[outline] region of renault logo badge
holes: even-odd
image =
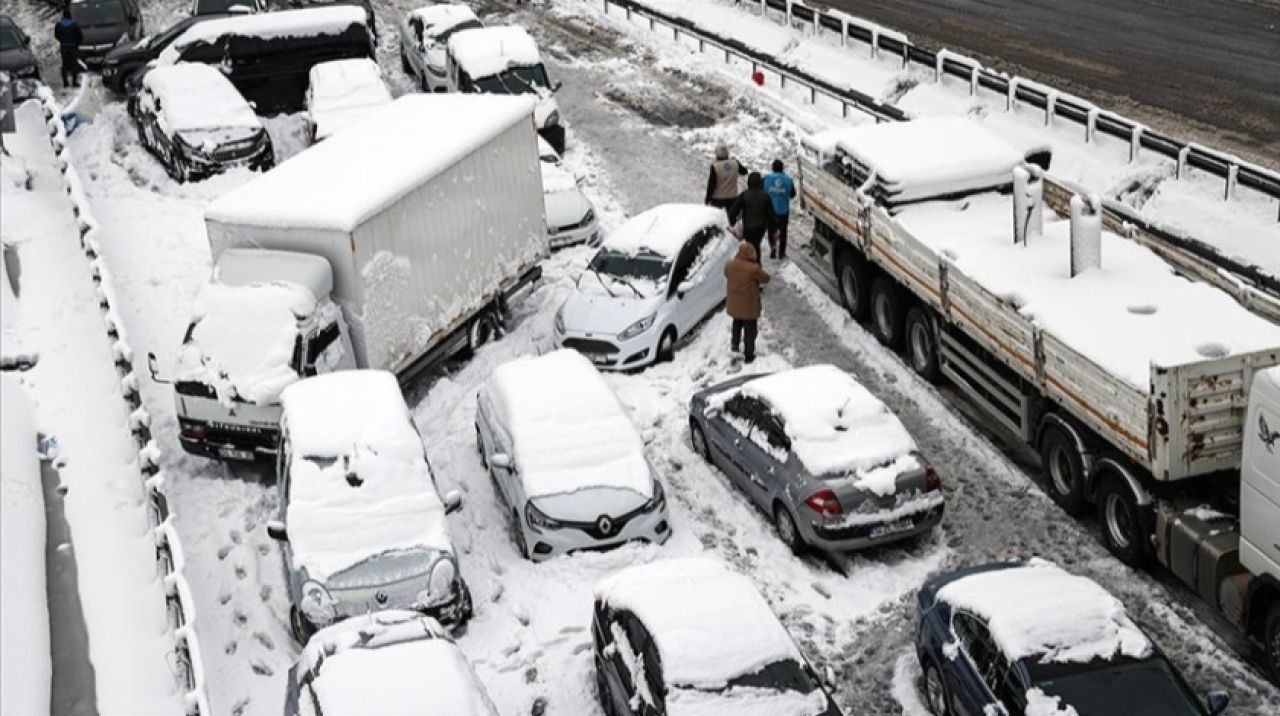
[[[597,521],[596,525],[599,532],[605,535],[610,534],[613,528],[612,522],[608,516],[601,516]]]
[[[383,591],[380,590],[375,593],[375,600],[380,604],[385,604],[388,600],[388,595]]]

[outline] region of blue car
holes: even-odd
[[[1069,573],[1047,561],[1036,559],[1024,562],[998,563],[957,570],[929,580],[918,593],[917,655],[922,668],[924,701],[935,716],[1023,716],[1027,713],[1054,713],[1069,706],[1080,716],[1213,716],[1225,710],[1229,699],[1225,692],[1213,692],[1203,704],[1163,653],[1125,613],[1123,605],[1094,581]]]

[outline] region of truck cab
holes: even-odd
[[[1250,631],[1261,637],[1266,661],[1274,680],[1280,683],[1280,365],[1255,373],[1246,418],[1241,478],[1240,511],[1240,563],[1254,578],[1246,595],[1249,605],[1245,614],[1249,619]]]
[[[298,379],[357,367],[348,328],[337,305],[332,299],[333,273],[326,260],[310,254],[254,249],[229,249],[220,256],[210,283],[203,292],[180,349],[174,387],[181,446],[189,453],[222,460],[251,461],[274,455],[279,442],[280,392]]]

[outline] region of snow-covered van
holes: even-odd
[[[523,27],[503,26],[467,30],[456,33],[449,39],[447,53],[447,72],[448,90],[456,92],[518,95],[527,94],[536,96],[535,120],[539,133],[561,154],[564,150],[566,140],[558,105],[553,95],[560,88],[560,83],[551,84],[535,41]]]
[[[355,367],[389,370],[405,381],[460,352],[474,349],[499,333],[511,298],[542,275],[539,263],[548,250],[531,101],[527,98],[413,94],[402,98],[208,205],[205,214],[208,239],[218,268],[186,335],[178,364],[176,402],[184,446],[189,452],[228,459],[250,459],[276,451],[279,391],[302,377]]]

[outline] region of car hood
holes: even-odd
[[[567,330],[612,335],[619,333],[636,322],[656,311],[662,300],[660,296],[644,298],[635,297],[626,287],[619,284],[611,284],[609,288],[616,293],[625,291],[628,295],[614,298],[605,294],[594,274],[587,272],[579,279],[579,289],[570,294],[563,306],[561,316]]]
[[[35,56],[28,48],[20,47],[8,50],[0,51],[0,70],[14,70],[31,66],[37,64]]]
[[[531,499],[535,507],[549,517],[560,521],[577,522],[593,522],[601,516],[617,518],[636,510],[648,502],[648,498],[630,489],[614,487],[597,487],[577,491],[567,494],[547,495]]]
[[[578,224],[592,206],[580,190],[575,186],[566,190],[544,193],[544,200],[547,222],[549,226],[553,228]]]
[[[143,61],[151,58],[152,53],[148,44],[150,36],[130,41],[126,37],[122,37],[120,42],[107,54],[106,59],[108,63],[131,61]]]

